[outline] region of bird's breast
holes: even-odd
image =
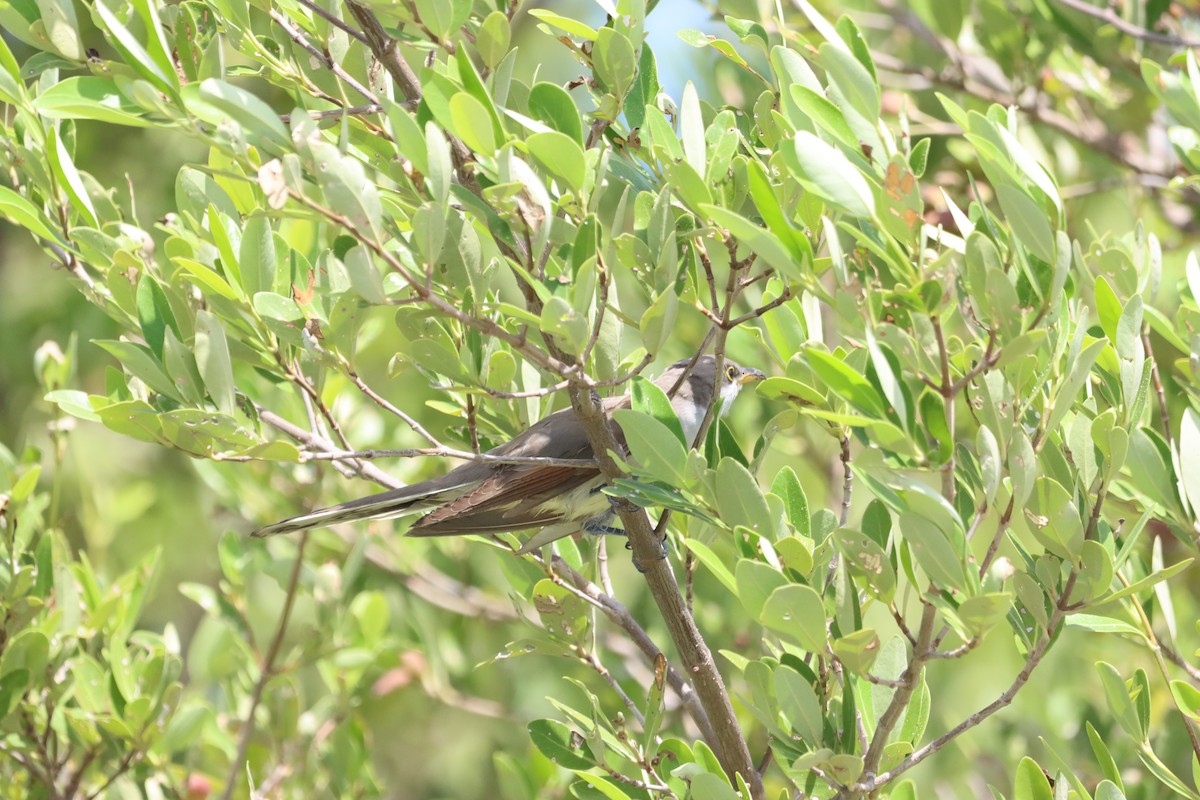
[[[611,508],[608,496],[601,491],[606,482],[601,478],[596,478],[545,502],[544,507],[565,519],[585,521],[605,513]]]

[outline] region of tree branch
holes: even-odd
[[[1130,23],[1115,12],[1112,6],[1101,8],[1090,4],[1082,0],[1052,0],[1058,4],[1081,13],[1112,26],[1123,34],[1141,41],[1162,44],[1182,48],[1200,48],[1200,40],[1189,37],[1154,32]]]
[[[299,578],[303,565],[303,556],[308,541],[309,531],[305,530],[302,534],[297,545],[295,560],[291,573],[279,622],[274,635],[263,658],[260,675],[254,686],[245,720],[238,743],[236,754],[230,765],[230,769],[222,795],[222,800],[231,800],[237,777],[243,767],[251,738],[254,732],[254,717],[256,709],[261,702],[265,687],[274,675],[274,662],[277,657],[285,635],[298,588]]]

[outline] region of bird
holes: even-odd
[[[615,513],[608,496],[601,491],[607,484],[598,466],[569,466],[545,464],[474,461],[462,464],[442,476],[292,517],[255,530],[251,535],[258,538],[361,520],[394,518],[416,513],[423,513],[406,534],[418,537],[497,533],[541,528],[517,553],[527,554],[557,539],[577,533],[623,533],[610,525]],[[743,386],[766,378],[763,372],[725,360],[718,375],[718,358],[704,354],[688,372],[692,358],[675,361],[653,382],[667,393],[676,390],[671,400],[688,443],[695,440],[718,383],[725,413]],[[594,456],[584,428],[570,407],[546,416],[509,441],[487,452],[494,456],[588,460]],[[610,418],[614,411],[632,406],[629,395],[603,399],[603,410]],[[675,388],[686,373],[686,380]]]

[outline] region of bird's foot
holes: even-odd
[[[668,540],[666,536],[659,540],[660,550],[660,554],[652,559],[652,563],[666,559],[669,553]],[[644,574],[647,570],[649,565],[645,565],[637,559],[636,554],[632,559],[632,563],[639,573]],[[625,546],[627,550],[633,551],[632,543],[627,540]]]
[[[585,533],[596,535],[625,535],[625,529],[603,524],[590,524],[584,528]]]

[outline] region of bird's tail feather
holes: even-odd
[[[341,523],[363,520],[392,518],[427,509],[438,504],[445,493],[445,487],[440,487],[436,490],[416,493],[411,491],[412,487],[401,488],[313,511],[309,513],[286,519],[253,531],[251,536],[261,538],[309,529],[326,527]]]

